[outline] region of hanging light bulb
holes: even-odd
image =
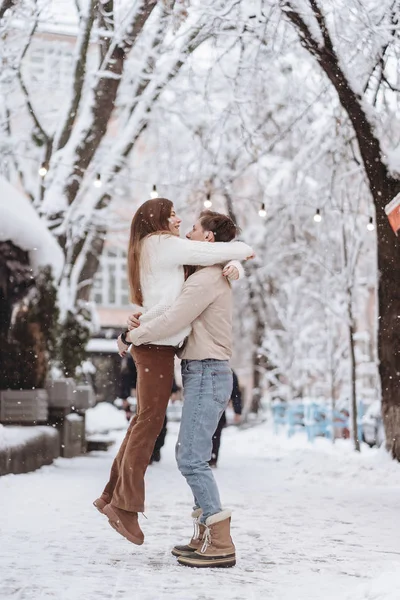
[[[100,188],[102,186],[102,182],[100,174],[97,174],[95,179],[93,183],[93,184],[96,188]]]
[[[49,167],[48,162],[46,161],[44,161],[41,165],[38,171],[38,174],[43,178],[45,177],[48,171]]]
[[[204,202],[204,207],[208,209],[212,207],[212,204],[211,197],[210,193],[207,193],[207,196],[205,201]]]
[[[152,199],[158,198],[159,196],[156,185],[154,184],[152,189],[151,194],[150,193]]]
[[[376,228],[375,227],[373,220],[373,217],[370,217],[369,219],[369,223],[367,225],[367,229],[368,231],[372,231]]]
[[[265,218],[267,216],[267,212],[265,207],[265,203],[262,203],[260,208],[258,212],[258,213],[261,218]]]
[[[321,214],[320,213],[320,209],[316,209],[316,212],[313,218],[315,222],[321,222],[322,218]]]

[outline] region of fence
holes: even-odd
[[[277,435],[281,427],[287,428],[287,433],[288,437],[292,437],[297,431],[305,431],[310,442],[313,442],[317,436],[327,437],[333,439],[336,437],[346,437],[342,434],[351,431],[350,416],[347,412],[341,411],[322,405],[315,403],[274,403],[271,407],[273,417],[274,431]],[[362,440],[362,417],[364,413],[364,407],[361,401],[358,405],[357,426],[358,439]]]

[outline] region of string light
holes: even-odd
[[[322,217],[320,213],[320,209],[317,209],[315,214],[313,218],[315,222],[321,222],[322,218]]]
[[[45,177],[48,171],[49,167],[48,162],[46,161],[42,163],[38,171],[38,174],[43,178]]]
[[[106,177],[115,177],[130,182],[134,181],[146,185],[150,183],[144,179],[134,178],[130,175],[125,177],[119,173],[110,172],[105,172]],[[170,187],[188,191],[193,191],[192,187],[186,184],[171,182],[163,182],[163,186]],[[38,170],[39,175],[44,178],[49,169],[49,161],[44,161]],[[36,162],[36,158],[26,154],[15,153],[14,155],[19,157],[19,158]],[[252,201],[253,199],[244,195],[236,194],[232,197],[240,201]],[[301,202],[292,203],[290,202],[281,207],[290,206],[294,205],[304,207],[311,207],[311,205],[305,202]],[[372,217],[370,217],[366,228],[369,232],[375,230],[375,225]],[[322,216],[318,208],[313,218],[315,222],[322,222]],[[354,210],[347,210],[343,213],[357,215],[365,215],[365,213]],[[158,197],[156,185],[153,185],[153,190],[151,193],[151,197]],[[74,166],[76,170],[81,171],[83,175],[86,170],[78,166]],[[61,162],[57,165],[70,167],[71,165],[65,162]],[[329,210],[335,211],[339,211],[339,209],[333,207]],[[258,213],[260,214],[262,207],[262,205]]]
[[[154,184],[152,189],[151,194],[150,193],[152,199],[158,198],[159,196],[156,185]]]
[[[262,203],[259,211],[258,212],[258,213],[261,218],[265,218],[267,215],[266,209],[265,207],[265,203]]]
[[[208,209],[212,207],[212,203],[210,193],[207,193],[207,196],[205,201],[204,202],[204,207]]]
[[[98,188],[102,187],[102,182],[100,174],[97,174],[97,175],[93,183],[94,187]]]

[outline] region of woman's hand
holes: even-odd
[[[122,340],[120,335],[117,340],[118,348],[118,352],[121,357],[124,357],[127,353],[129,346],[126,345]]]
[[[239,278],[239,272],[237,268],[233,265],[229,265],[224,268],[222,272],[223,276],[230,280],[238,280]]]
[[[129,331],[136,328],[140,326],[140,322],[139,317],[143,314],[140,312],[132,314],[128,318],[127,323],[128,329]]]

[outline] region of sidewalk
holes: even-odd
[[[142,547],[136,547],[117,535],[90,503],[100,494],[116,449],[70,460],[57,459],[54,465],[29,474],[0,478],[0,600],[348,600],[398,600],[400,596],[400,578],[395,571],[400,555],[400,465],[393,463],[381,452],[365,448],[361,456],[353,454],[346,442],[333,449],[327,441],[317,440],[316,446],[307,446],[301,436],[290,440],[274,437],[267,424],[243,431],[231,428],[223,433],[220,465],[216,472],[224,504],[234,509],[233,534],[239,561],[233,570],[193,570],[178,566],[169,551],[173,543],[186,541],[191,535],[190,493],[174,462],[174,445],[178,425],[171,422],[161,463],[149,467],[147,478],[147,520],[140,517],[146,540]]]

